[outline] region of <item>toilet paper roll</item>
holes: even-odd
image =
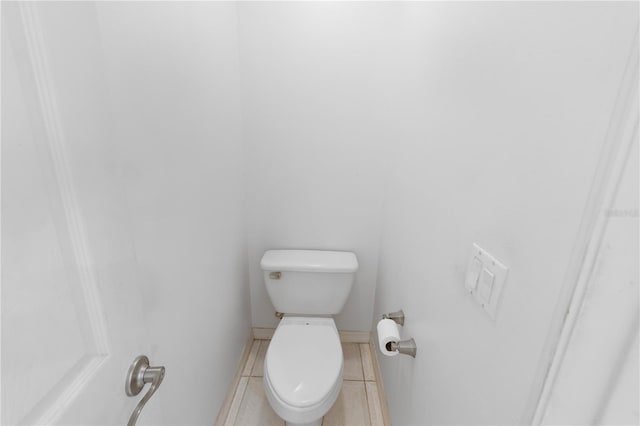
[[[400,337],[398,325],[396,322],[390,319],[383,319],[378,322],[377,326],[378,340],[379,344],[379,348],[382,353],[387,356],[394,356],[398,355],[398,351],[392,351],[386,346],[390,342],[396,342],[400,341]]]

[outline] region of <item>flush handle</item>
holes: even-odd
[[[269,277],[270,279],[279,280],[281,277],[281,272],[270,272]]]

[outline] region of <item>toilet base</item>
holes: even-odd
[[[322,424],[323,417],[320,418],[312,422],[306,423],[297,423],[285,422],[286,424],[286,426],[321,426]]]

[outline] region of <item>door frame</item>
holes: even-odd
[[[610,216],[607,213],[612,206],[628,161],[639,161],[629,157],[632,148],[638,137],[638,101],[639,57],[638,30],[636,30],[631,49],[613,109],[599,161],[581,221],[579,230],[565,278],[565,284],[557,304],[553,322],[544,347],[527,410],[524,414],[522,424],[541,425],[550,405],[554,400],[554,391],[570,345],[574,331],[583,320],[582,309],[588,289],[594,280],[594,272]],[[620,336],[620,344],[624,345],[625,336]]]

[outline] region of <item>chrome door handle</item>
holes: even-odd
[[[137,396],[141,391],[146,383],[151,383],[150,389],[140,401],[133,412],[128,422],[127,426],[135,426],[137,420],[140,413],[145,405],[153,395],[160,385],[165,375],[165,367],[151,367],[146,356],[142,355],[135,358],[128,371],[125,384],[125,391],[128,396]]]

